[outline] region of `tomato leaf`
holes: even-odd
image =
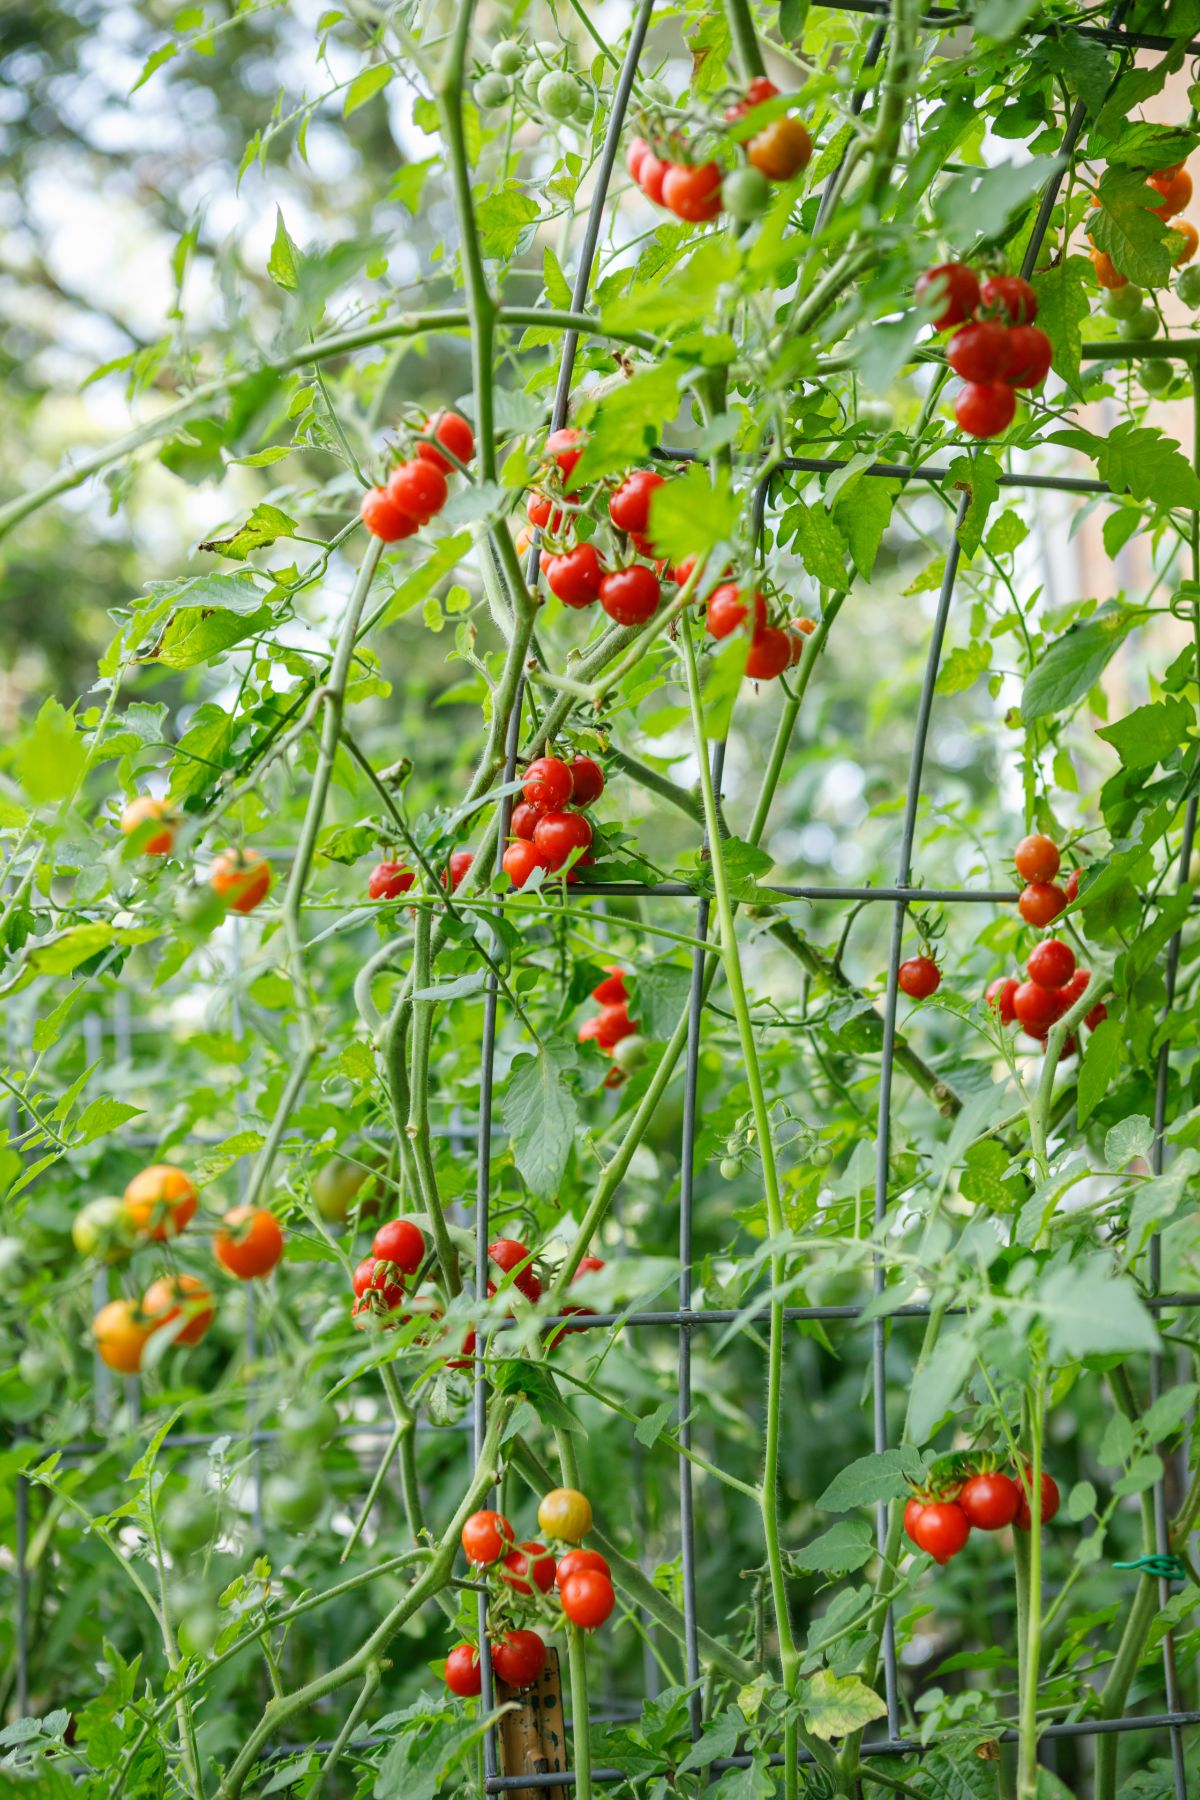
[[[573,1143],[578,1112],[574,1094],[563,1076],[578,1065],[575,1050],[560,1038],[547,1039],[538,1053],[517,1055],[512,1065],[502,1108],[503,1123],[509,1135],[516,1167],[533,1193],[540,1198],[549,1198],[560,1184]]]
[[[1049,646],[1025,682],[1021,703],[1022,718],[1027,724],[1050,714],[1064,711],[1087,693],[1117,650],[1135,621],[1131,615],[1118,608],[1104,608],[1085,624],[1074,626]]]
[[[1058,1262],[1034,1291],[1035,1306],[1048,1327],[1050,1359],[1070,1359],[1120,1351],[1154,1350],[1160,1342],[1155,1324],[1128,1278],[1111,1276],[1106,1256],[1082,1263]]]
[[[876,1553],[873,1529],[867,1520],[855,1517],[839,1521],[802,1549],[790,1552],[788,1559],[794,1570],[802,1572],[846,1573],[863,1567]]]
[[[838,1676],[826,1668],[799,1684],[798,1695],[799,1707],[810,1732],[824,1742],[843,1737],[863,1728],[874,1720],[887,1715],[886,1703],[856,1675]]]
[[[865,1505],[899,1498],[907,1494],[910,1482],[919,1480],[923,1469],[922,1459],[914,1446],[903,1447],[865,1456],[846,1465],[826,1488],[815,1504],[821,1511],[846,1512]]]
[[[1103,1020],[1096,1029],[1088,1033],[1078,1080],[1077,1095],[1078,1116],[1081,1126],[1089,1118],[1104,1097],[1123,1057],[1123,1029],[1119,1020],[1110,1017]]]
[[[1124,1118],[1107,1132],[1104,1144],[1105,1161],[1110,1171],[1117,1172],[1134,1159],[1148,1155],[1154,1140],[1154,1131],[1149,1117],[1140,1114]]]

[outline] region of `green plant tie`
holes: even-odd
[[[1127,1570],[1136,1570],[1147,1575],[1166,1580],[1181,1582],[1187,1580],[1187,1571],[1181,1560],[1173,1554],[1153,1554],[1144,1556],[1132,1561],[1117,1561],[1112,1564],[1113,1569]]]

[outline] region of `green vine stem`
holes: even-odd
[[[1036,1350],[1027,1395],[1029,1450],[1029,1498],[1030,1528],[1028,1532],[1025,1637],[1020,1649],[1021,1680],[1017,1788],[1018,1800],[1036,1800],[1038,1788],[1038,1710],[1042,1630],[1042,1483],[1045,1392],[1041,1353]]]
[[[725,10],[734,49],[735,60],[740,77],[745,84],[754,78],[765,75],[765,65],[751,10],[750,0],[725,0]]]

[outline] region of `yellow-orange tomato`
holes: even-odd
[[[1178,267],[1190,261],[1195,254],[1200,240],[1197,229],[1190,221],[1183,219],[1170,219],[1169,230],[1183,237],[1183,245],[1173,259],[1173,265]]]
[[[1117,270],[1108,254],[1099,250],[1093,250],[1090,256],[1099,285],[1110,290],[1117,290],[1128,284],[1128,278]]]
[[[201,1341],[215,1317],[210,1290],[196,1277],[184,1271],[173,1277],[160,1277],[147,1289],[142,1302],[148,1334],[173,1323],[184,1312],[187,1321],[175,1336],[175,1343],[192,1347]]]
[[[801,171],[808,165],[812,152],[811,138],[803,124],[797,119],[787,116],[772,121],[751,139],[747,146],[748,161],[771,181],[785,181]]]
[[[1169,183],[1185,167],[1182,161],[1154,171],[1150,179],[1153,186]]]
[[[169,802],[149,795],[137,796],[126,807],[121,818],[120,827],[123,834],[130,835],[141,826],[153,820],[163,820],[163,828],[149,835],[140,847],[145,855],[167,855],[171,850],[174,840],[175,813]]]
[[[155,1240],[162,1241],[181,1232],[195,1214],[198,1203],[197,1192],[187,1174],[175,1165],[152,1165],[138,1173],[129,1183],[124,1194],[125,1210],[133,1226]]]
[[[515,539],[515,548],[518,556],[524,556],[531,546],[532,540],[530,531],[523,526]]]
[[[274,1215],[265,1209],[241,1206],[228,1211],[214,1239],[214,1252],[219,1263],[240,1279],[245,1280],[267,1275],[279,1261],[283,1250],[283,1233]]]
[[[566,1488],[556,1488],[547,1493],[540,1502],[537,1516],[540,1529],[549,1538],[576,1544],[591,1530],[593,1518],[591,1505],[586,1496],[577,1490]]]
[[[1192,179],[1185,169],[1179,169],[1165,179],[1155,176],[1151,178],[1150,184],[1162,197],[1162,205],[1153,209],[1164,221],[1172,219],[1186,207],[1192,197],[1193,187]]]
[[[91,1329],[100,1358],[111,1368],[126,1375],[138,1372],[145,1346],[150,1334],[150,1327],[142,1321],[136,1303],[127,1299],[118,1299],[109,1302],[97,1312],[93,1319]]]
[[[229,909],[245,915],[254,910],[266,895],[271,885],[271,868],[260,854],[251,849],[239,852],[227,852],[218,857],[210,874],[210,884]]]

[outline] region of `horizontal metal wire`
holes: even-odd
[[[1163,35],[1075,23],[1068,19],[1059,18],[1040,24],[1036,18],[1023,20],[1023,29],[1030,33],[1054,29],[1093,40],[1114,48],[1181,50],[1188,55],[1200,55],[1200,40],[1181,45],[1178,39]],[[823,9],[885,17],[890,14],[889,0],[815,0],[815,4]],[[970,28],[971,19],[960,10],[934,6],[922,10],[919,23],[930,28],[942,30],[962,26]]]
[[[888,901],[905,900],[943,903],[1016,904],[1020,897],[1019,890],[1003,890],[883,887],[862,885],[830,886],[803,884],[758,884],[760,892],[780,897],[815,901]],[[653,886],[633,882],[587,883],[581,881],[572,887],[572,894],[592,897],[610,895],[648,899],[656,897],[698,899],[697,889],[682,881],[665,881]]]
[[[1108,483],[1093,478],[1040,475],[1021,472],[1002,472],[999,477],[999,486],[1102,495],[1115,493]],[[864,467],[860,472],[866,476],[937,482],[947,479],[951,471],[946,466],[931,464],[916,465],[876,462]],[[848,466],[848,459],[785,456],[772,463],[773,470],[813,473],[833,473]],[[681,447],[663,446],[651,452],[653,457],[666,462],[690,462],[698,460],[697,453]],[[1200,356],[1200,341],[1193,348],[1191,354]]]

